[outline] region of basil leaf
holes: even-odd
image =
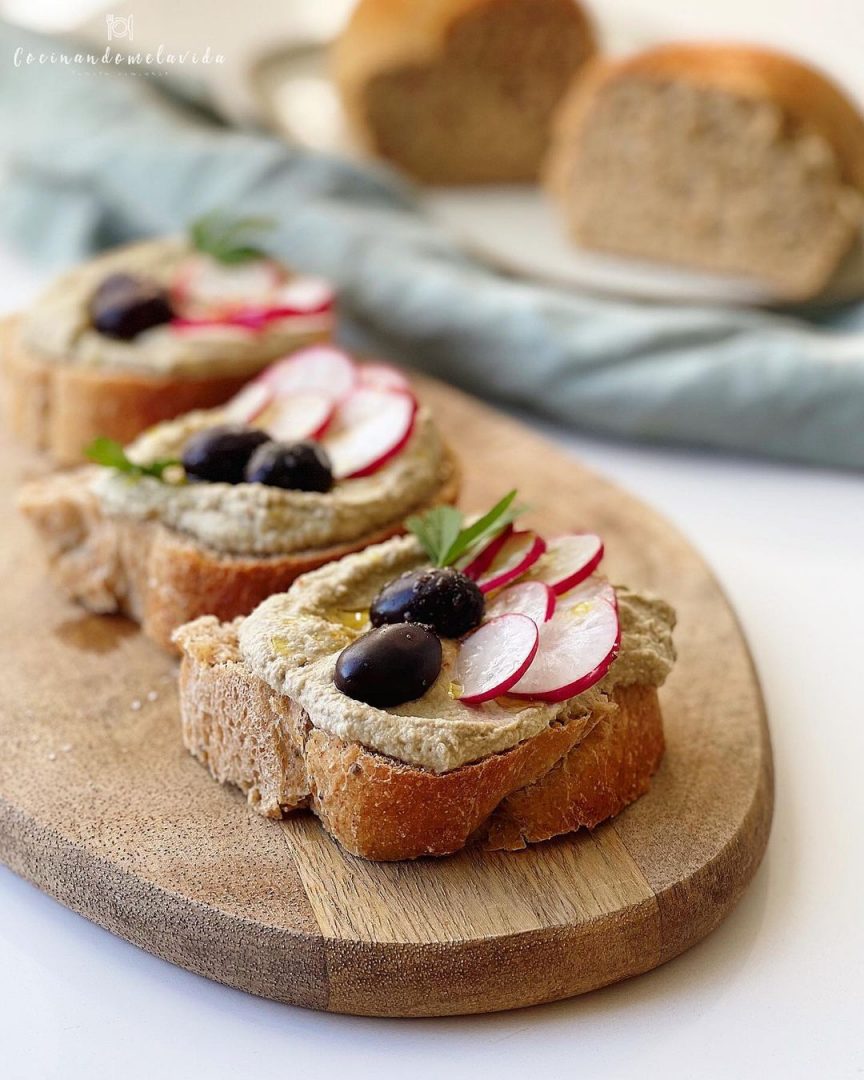
[[[265,252],[251,241],[250,234],[272,229],[276,225],[272,218],[251,216],[233,219],[220,211],[213,211],[191,223],[188,230],[191,244],[197,250],[219,261],[230,265],[267,257]]]
[[[115,440],[101,436],[93,440],[85,450],[86,457],[97,464],[117,470],[131,476],[150,476],[160,480],[166,469],[182,463],[176,459],[160,459],[144,465],[133,462],[128,457],[122,444]]]

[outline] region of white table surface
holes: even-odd
[[[636,492],[675,522],[713,565],[739,613],[762,680],[773,734],[777,781],[776,817],[766,859],[737,909],[712,936],[683,956],[638,979],[568,1002],[487,1017],[393,1022],[334,1016],[280,1006],[208,982],[151,957],[83,920],[0,867],[0,1078],[11,1080],[223,1080],[271,1076],[387,1078],[463,1077],[720,1078],[844,1078],[864,1074],[864,919],[861,823],[864,819],[864,714],[858,682],[864,662],[860,612],[864,607],[864,481],[860,476],[686,452],[617,445],[545,428],[577,457]],[[690,0],[608,0],[610,6],[652,26],[657,8],[685,34],[745,34],[808,53],[829,67],[863,97],[861,0],[725,0],[695,4]],[[20,261],[0,251],[0,310],[11,310],[31,298],[38,280]]]

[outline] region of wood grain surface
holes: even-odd
[[[278,823],[256,816],[239,793],[216,785],[180,745],[174,663],[123,619],[87,615],[54,595],[29,531],[12,510],[15,484],[40,466],[5,444],[0,511],[0,563],[5,599],[0,641],[5,661],[0,725],[0,859],[69,907],[154,954],[215,980],[282,1002],[354,1014],[413,1016],[493,1011],[571,996],[649,970],[676,955],[710,932],[732,908],[761,860],[770,827],[773,787],[770,744],[758,684],[736,618],[708,569],[684,539],[655,513],[514,422],[451,389],[423,380],[420,393],[437,409],[442,428],[464,460],[466,508],[484,508],[512,485],[533,505],[532,522],[548,534],[581,526],[601,532],[607,542],[605,568],[613,580],[660,593],[677,607],[679,664],[661,695],[669,749],[650,792],[610,824],[513,854],[469,850],[448,859],[374,865],[347,855],[305,814]]]

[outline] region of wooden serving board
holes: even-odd
[[[0,572],[6,586],[1,636],[4,670],[0,723],[0,859],[66,905],[140,947],[209,978],[283,1002],[344,1013],[407,1016],[493,1011],[575,995],[653,968],[689,947],[718,925],[734,905],[760,862],[769,832],[773,793],[771,751],[759,688],[740,629],[717,583],[686,541],[655,513],[509,419],[448,388],[424,381],[420,385],[465,464],[464,506],[483,509],[512,485],[534,505],[533,523],[548,533],[583,526],[600,531],[607,543],[606,569],[614,580],[659,592],[677,606],[679,664],[661,695],[669,747],[650,793],[606,826],[516,853],[464,852],[452,858],[396,864],[370,864],[345,854],[307,814],[278,823],[256,816],[238,792],[218,786],[180,745],[174,660],[150,644],[126,620],[86,615],[54,594],[30,534],[11,509],[15,481],[35,466],[5,446],[0,512]]]

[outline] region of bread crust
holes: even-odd
[[[615,689],[614,699],[618,707],[614,714],[602,717],[577,747],[566,754],[538,780],[505,798],[490,819],[485,838],[486,846],[491,849],[517,850],[534,843],[585,827],[590,829],[616,814],[647,791],[664,751],[662,718],[657,693],[646,693],[642,686],[623,686]]]
[[[171,636],[177,627],[204,614],[214,614],[224,621],[246,614],[272,593],[284,591],[298,575],[405,531],[401,518],[352,542],[279,556],[249,557],[222,553],[160,523],[105,516],[88,484],[94,467],[85,467],[31,482],[21,489],[17,504],[44,542],[53,579],[66,595],[94,613],[123,613],[139,622],[145,634],[162,647],[176,652]],[[415,508],[418,512],[436,503],[456,501],[460,478],[454,457],[448,452],[446,477],[434,498]]]
[[[331,56],[333,75],[339,87],[350,95],[369,77],[394,67],[429,62],[440,53],[454,24],[460,19],[494,4],[497,0],[360,0],[332,49]],[[573,11],[591,48],[596,46],[593,24],[585,9],[573,0]]]
[[[48,453],[57,465],[75,465],[84,460],[83,450],[96,436],[106,436],[126,444],[152,425],[196,409],[220,406],[238,391],[254,374],[183,377],[167,375],[150,375],[141,372],[89,368],[70,362],[42,360],[25,347],[21,339],[21,316],[6,321],[0,342],[6,387],[6,409],[9,428],[17,439],[33,449]],[[298,336],[297,346],[328,338],[326,331]]]
[[[864,192],[864,116],[840,87],[815,68],[792,56],[762,47],[730,44],[673,43],[658,46],[618,61],[599,57],[586,65],[560,108],[556,128],[572,130],[586,111],[593,97],[603,85],[636,76],[663,81],[685,81],[695,86],[715,89],[752,100],[773,102],[796,123],[819,134],[835,152],[842,179],[852,187]]]
[[[315,728],[299,705],[269,689],[244,663],[237,644],[238,621],[228,624],[208,616],[181,628],[175,636],[183,651],[180,675],[180,705],[184,745],[219,781],[240,787],[256,811],[274,819],[307,806],[346,850],[363,858],[388,861],[454,853],[474,838],[494,848],[514,848],[606,819],[646,790],[662,752],[662,728],[656,689],[645,686],[618,689],[589,713],[558,722],[509,750],[441,774],[404,764]]]

